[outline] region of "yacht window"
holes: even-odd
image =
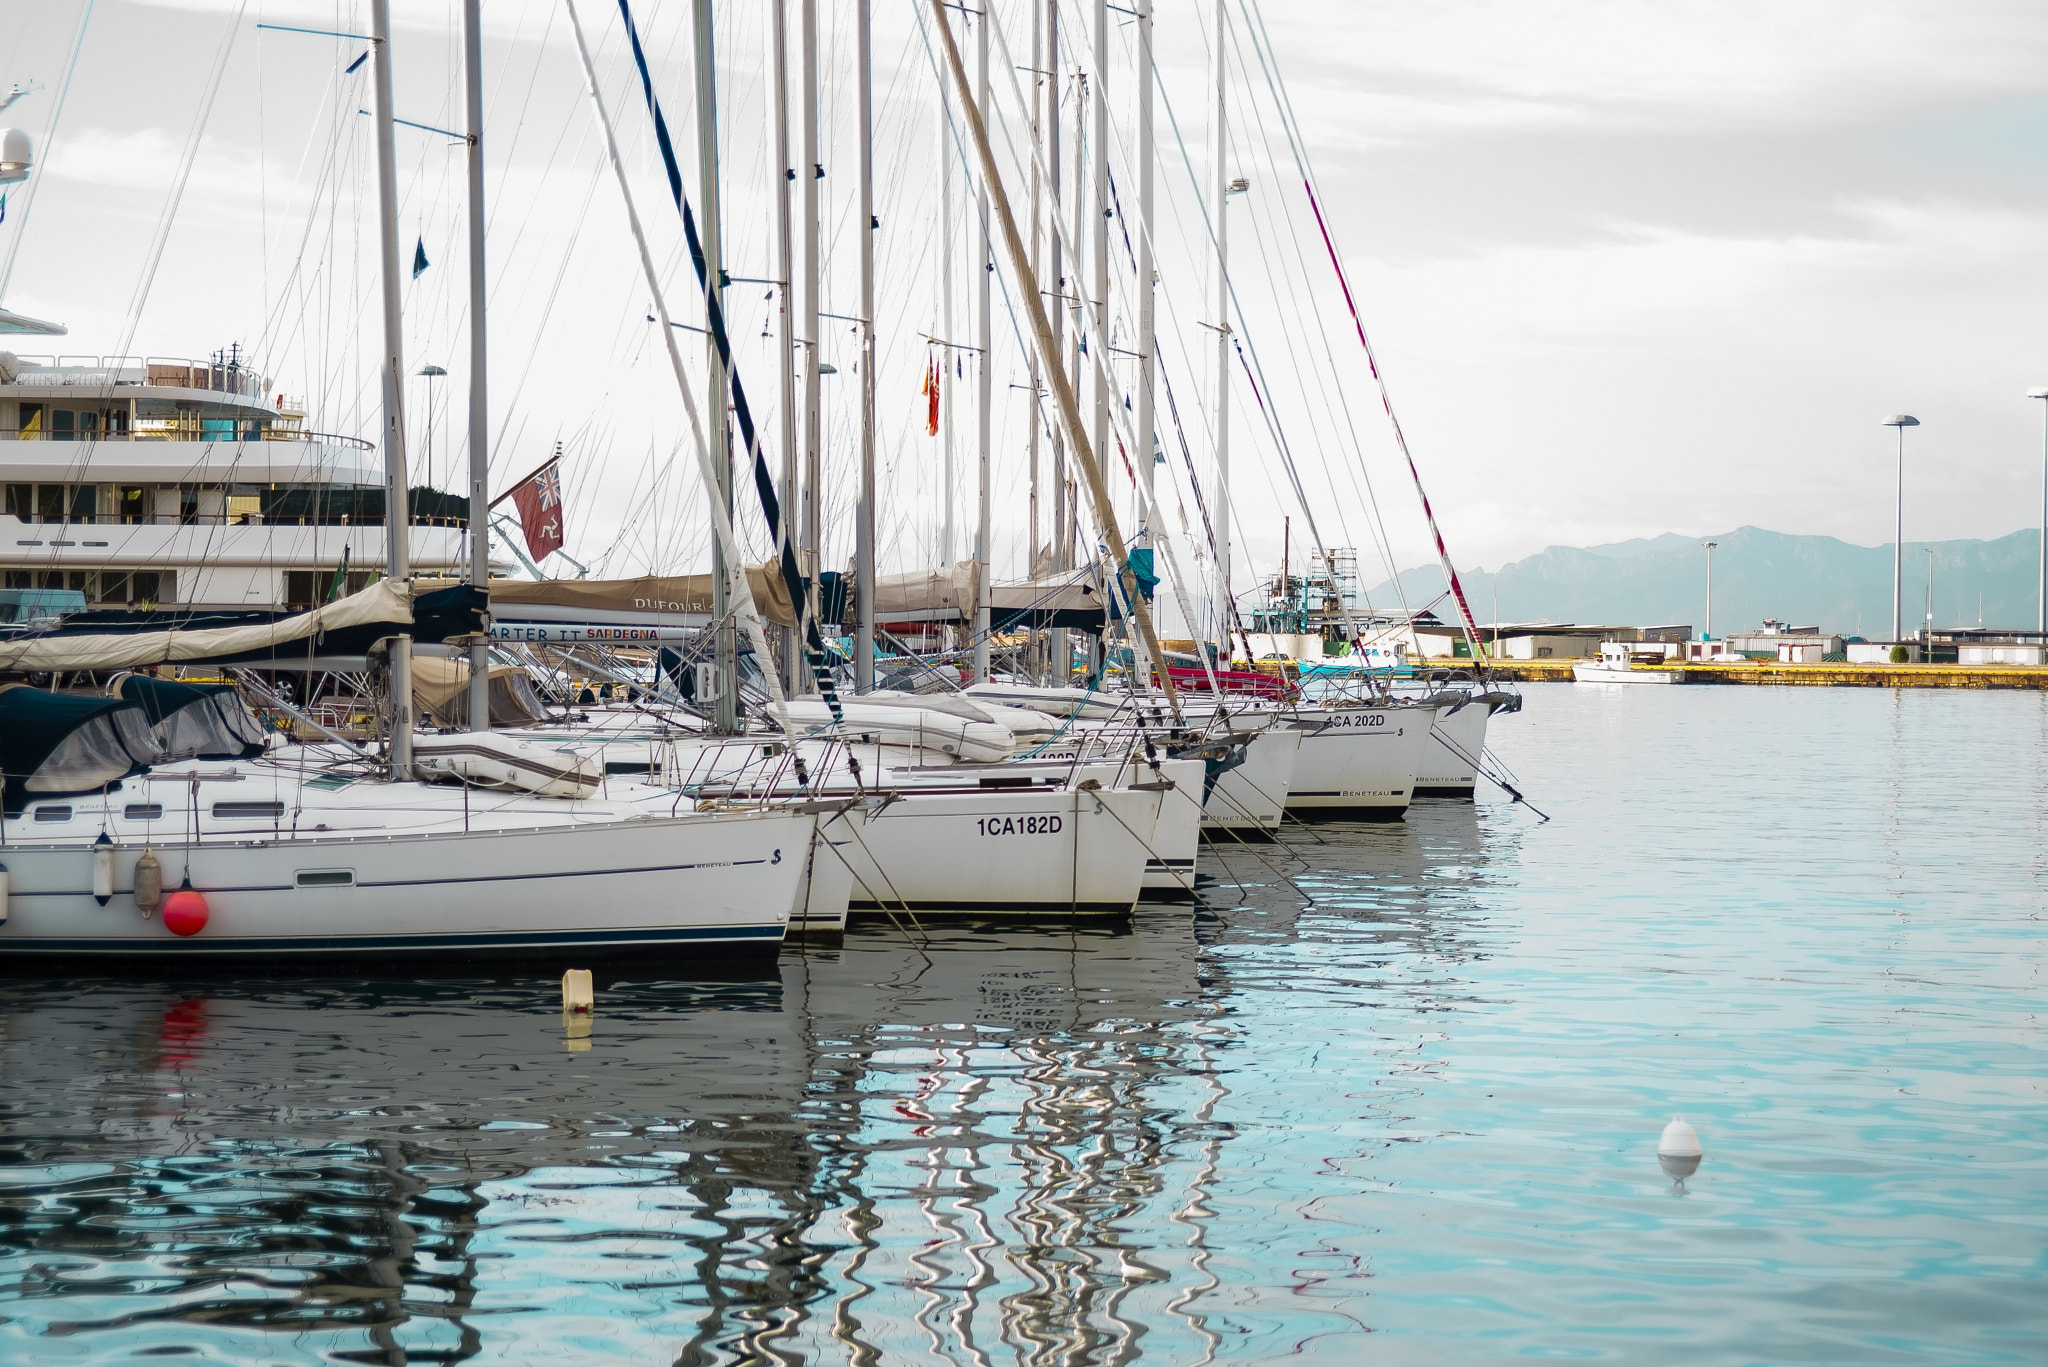
[[[285,807],[281,801],[221,801],[213,804],[212,813],[216,819],[233,820],[248,820],[253,819],[274,820],[283,816]]]
[[[133,821],[145,821],[162,819],[165,807],[159,803],[130,803],[124,807],[124,818]]]
[[[121,486],[116,492],[116,512],[123,522],[141,523],[149,514],[149,490],[139,486]]]
[[[94,596],[96,601],[122,603],[130,601],[129,588],[130,576],[124,572],[102,571],[97,575],[97,590]]]
[[[63,520],[65,485],[37,485],[37,520],[47,522],[58,522]]]
[[[71,820],[73,815],[73,808],[68,805],[39,805],[34,812],[34,821],[39,822],[65,822]]]
[[[91,522],[96,515],[98,500],[98,487],[94,485],[70,486],[69,492],[70,516],[73,521],[84,522]]]
[[[51,411],[52,425],[52,438],[60,442],[73,440],[76,414],[73,410],[56,409]]]
[[[41,439],[44,434],[43,404],[37,403],[23,403],[19,406],[18,437],[23,440]]]
[[[303,870],[296,873],[296,884],[300,888],[354,886],[354,875],[352,870]]]
[[[10,484],[5,489],[5,510],[7,515],[23,522],[33,522],[35,511],[34,486],[30,484]]]

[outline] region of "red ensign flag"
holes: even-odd
[[[940,429],[941,393],[941,373],[937,360],[933,358],[929,365],[921,391],[928,399],[927,420],[927,434],[935,437]]]
[[[552,462],[515,491],[513,498],[518,509],[530,557],[537,562],[564,546],[563,502],[558,462]]]

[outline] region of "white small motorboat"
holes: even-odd
[[[1578,661],[1573,667],[1574,681],[1587,683],[1678,684],[1687,681],[1684,670],[1657,667],[1668,662],[1662,651],[1640,651],[1632,649],[1630,643],[1603,642],[1598,659]]]

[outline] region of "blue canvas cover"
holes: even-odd
[[[139,706],[155,732],[160,753],[159,762],[191,758],[218,759],[253,758],[264,751],[264,733],[233,688],[223,685],[200,686],[132,673],[121,679],[118,690],[123,699]]]
[[[141,708],[126,699],[53,693],[20,685],[0,686],[0,773],[4,773],[4,808],[7,815],[18,815],[28,802],[42,797],[89,794],[149,767],[160,755],[154,731]]]

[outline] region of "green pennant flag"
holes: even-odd
[[[416,240],[416,249],[411,272],[412,277],[415,281],[428,268],[430,264],[424,250],[423,237]]]

